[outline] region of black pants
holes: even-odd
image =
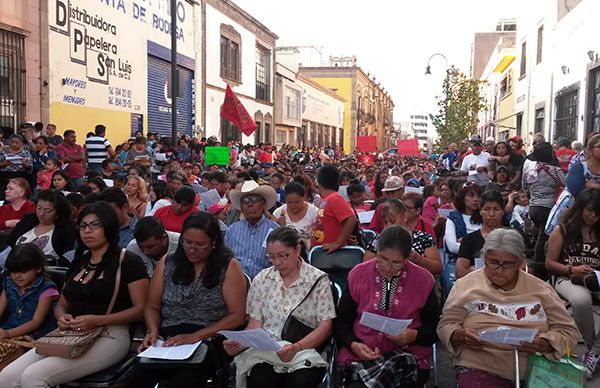
[[[534,256],[535,262],[541,263],[545,263],[545,245],[548,240],[549,236],[545,232],[545,226],[551,210],[551,208],[544,207],[540,206],[530,206],[529,211],[529,217],[539,230],[537,239],[534,250]]]
[[[251,370],[247,380],[247,388],[316,388],[321,383],[326,372],[326,368],[304,368],[288,373],[276,373],[271,365],[266,363],[262,363],[254,366]]]
[[[204,363],[204,364],[198,368],[157,369],[149,369],[141,367],[139,364],[135,364],[124,380],[113,386],[113,388],[151,388],[155,387],[157,383],[166,383],[169,388],[188,387],[192,388],[199,387],[204,387],[206,381],[212,374],[211,368],[202,367],[206,364],[209,367],[213,365],[210,363]]]

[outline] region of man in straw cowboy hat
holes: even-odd
[[[243,216],[241,220],[232,224],[225,234],[225,244],[234,252],[235,256],[241,263],[244,273],[253,278],[263,269],[271,266],[270,262],[266,257],[266,240],[269,233],[279,225],[265,216],[265,211],[273,207],[276,203],[277,195],[275,190],[270,185],[259,185],[254,181],[245,181],[239,190],[231,190],[229,194],[231,202],[234,208],[240,210]]]

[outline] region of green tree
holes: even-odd
[[[439,138],[437,144],[443,148],[453,142],[457,143],[467,138],[472,134],[476,132],[478,121],[478,114],[482,111],[487,110],[487,106],[484,99],[481,95],[481,89],[488,81],[470,79],[462,72],[453,66],[448,71],[448,76],[444,81],[442,85],[445,92],[447,91],[443,97],[437,96],[436,98],[439,109],[439,113],[430,116],[432,123],[436,127]]]

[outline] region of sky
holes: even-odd
[[[375,76],[390,93],[395,104],[394,121],[403,121],[412,112],[432,113],[436,108],[435,96],[442,94],[442,82],[445,75],[446,63],[439,55],[431,60],[431,76],[424,75],[428,59],[433,53],[443,53],[447,58],[449,63],[469,74],[471,49],[474,33],[493,31],[499,18],[518,18],[519,13],[531,12],[535,2],[531,0],[505,0],[501,1],[483,0],[372,0],[368,1],[352,0],[232,0],[279,36],[277,46],[323,46],[326,64],[330,55],[339,56],[356,56],[359,67]],[[556,6],[556,0],[537,0],[547,6]]]

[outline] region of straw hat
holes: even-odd
[[[277,200],[277,194],[274,188],[268,185],[259,185],[254,180],[250,180],[244,182],[240,190],[230,190],[230,197],[233,207],[241,211],[241,199],[248,195],[260,195],[265,199],[266,203],[266,209],[270,209],[276,204]]]

